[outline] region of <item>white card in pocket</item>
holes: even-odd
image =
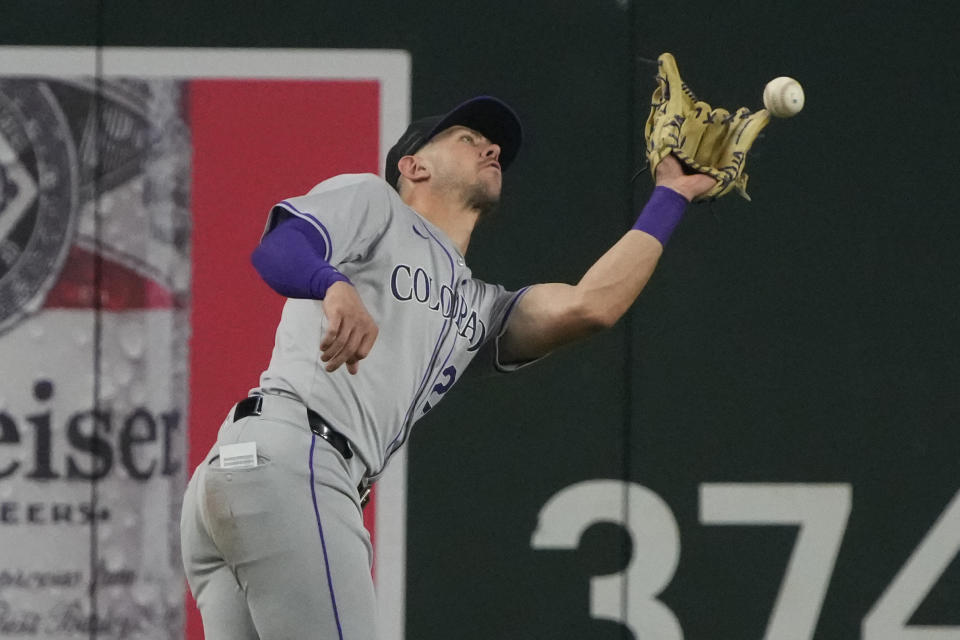
[[[231,469],[253,468],[257,466],[257,448],[255,442],[244,442],[226,445],[221,445],[219,450],[220,454],[220,468]]]

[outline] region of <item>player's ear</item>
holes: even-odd
[[[415,155],[402,156],[398,163],[398,167],[401,175],[408,180],[415,182],[419,182],[430,177],[430,173],[429,169],[420,157]]]

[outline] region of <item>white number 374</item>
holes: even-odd
[[[683,640],[682,627],[674,612],[656,598],[672,580],[680,555],[680,533],[671,509],[656,493],[639,484],[615,480],[589,480],[570,485],[551,497],[542,508],[530,545],[536,549],[577,549],[582,535],[591,525],[603,522],[622,526],[632,538],[633,553],[626,567],[618,573],[592,577],[590,587],[590,616],[615,621],[627,627],[636,639]],[[813,636],[850,513],[852,492],[849,484],[704,483],[700,485],[700,522],[706,525],[796,525],[800,527],[764,636],[764,640],[810,640]],[[862,621],[862,640],[960,640],[960,626],[909,626],[908,620],[960,549],[960,495],[959,491]],[[631,594],[625,607],[622,593]]]

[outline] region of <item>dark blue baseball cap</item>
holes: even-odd
[[[445,115],[432,116],[413,121],[398,141],[389,151],[386,159],[385,176],[388,183],[396,189],[400,175],[398,163],[402,157],[413,154],[424,146],[436,135],[452,126],[461,125],[479,132],[501,147],[499,160],[502,170],[506,170],[518,153],[522,140],[522,129],[520,121],[515,112],[504,102],[491,96],[480,96],[464,102]]]

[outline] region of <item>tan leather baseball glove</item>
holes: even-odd
[[[748,177],[744,171],[748,152],[760,131],[768,124],[770,116],[765,108],[753,113],[744,106],[733,113],[721,108],[714,109],[707,103],[699,100],[681,78],[673,54],[663,53],[658,59],[657,87],[652,96],[650,113],[645,126],[646,150],[651,175],[656,175],[656,166],[671,152],[689,169],[715,177],[717,184],[713,189],[698,197],[694,201],[711,200],[724,195],[734,188],[746,199],[751,200],[746,192]]]

